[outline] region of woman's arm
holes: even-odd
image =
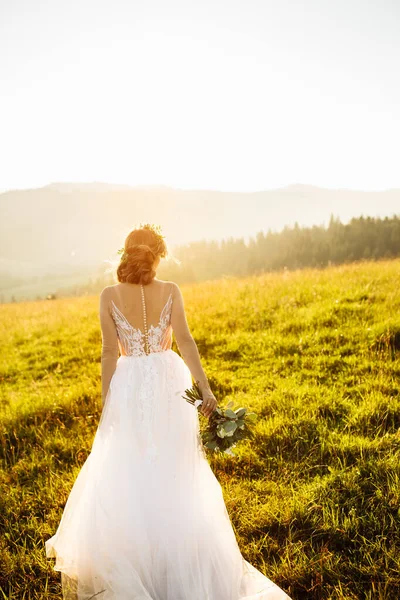
[[[173,296],[171,318],[171,323],[179,350],[193,377],[197,383],[202,393],[203,399],[203,404],[200,409],[205,416],[210,416],[217,404],[217,402],[212,392],[206,375],[201,364],[200,357],[196,343],[190,331],[187,321],[184,306],[184,300],[180,288],[175,282],[173,285]]]
[[[104,405],[111,380],[115,370],[119,353],[118,344],[118,340],[116,328],[110,312],[109,293],[109,288],[105,287],[100,295],[99,311],[102,339],[101,362],[102,403]]]

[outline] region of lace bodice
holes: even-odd
[[[174,333],[179,351],[190,370],[194,379],[199,382],[204,390],[209,390],[208,381],[201,364],[199,353],[187,322],[181,290],[175,282],[154,281],[146,290],[146,309],[148,322],[152,324],[147,328],[148,354],[146,356],[145,332],[141,329],[144,322],[139,290],[133,285],[128,287],[120,284],[105,287],[100,295],[99,311],[102,339],[101,364],[102,400],[104,404],[119,354],[135,357],[145,357],[142,368],[146,369],[147,358],[155,358],[163,351],[172,350],[172,333]]]
[[[112,299],[111,302],[111,313],[114,320],[117,331],[121,354],[132,356],[138,356],[146,354],[145,349],[145,334],[138,328],[132,327],[123,314],[118,308]],[[171,312],[172,306],[172,292],[171,292],[160,316],[159,322],[157,326],[151,325],[148,330],[149,352],[160,352],[171,348],[172,344]]]

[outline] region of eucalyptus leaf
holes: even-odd
[[[223,425],[221,426],[219,426],[217,430],[217,435],[222,438],[224,438],[226,435]]]
[[[237,416],[236,412],[235,412],[229,408],[225,410],[225,416],[231,419],[236,419],[237,417]]]
[[[217,442],[213,441],[210,441],[205,444],[206,447],[211,450],[215,450],[217,447]]]
[[[236,410],[236,414],[238,418],[241,418],[244,414],[245,416],[245,414],[247,410],[247,408],[240,408]]]
[[[237,425],[236,422],[232,421],[229,421],[224,423],[223,427],[227,436],[232,436],[236,430],[237,429]]]

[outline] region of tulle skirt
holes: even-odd
[[[45,542],[46,556],[55,559],[54,570],[60,571],[64,600],[230,600],[282,600],[290,598],[282,590],[242,557],[223,498],[221,487],[209,465],[201,445],[198,411],[181,397],[185,389],[193,385],[190,371],[180,356],[171,350],[136,357],[120,356],[109,389],[89,456],[79,472],[69,496],[55,535]]]

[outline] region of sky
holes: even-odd
[[[41,186],[54,182],[103,182],[134,185],[163,185],[189,189],[209,189],[225,191],[258,191],[300,183],[332,188],[379,190],[400,187],[399,151],[400,129],[400,2],[393,0],[167,0],[0,0],[0,191]]]

